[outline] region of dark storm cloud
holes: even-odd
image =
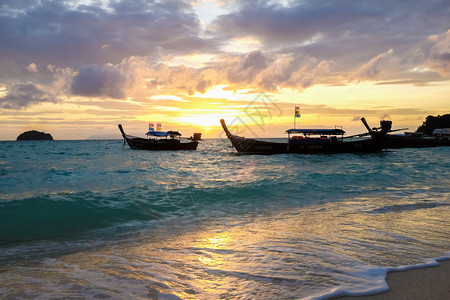
[[[37,104],[46,102],[50,102],[55,103],[59,101],[56,96],[49,92],[45,91],[43,87],[30,83],[25,84],[16,84],[11,87],[8,94],[4,97],[0,97],[0,107],[7,109],[21,109],[33,104]]]
[[[0,60],[33,62],[39,64],[50,64],[62,66],[78,67],[82,65],[96,63],[118,63],[124,58],[135,55],[155,55],[160,51],[178,53],[188,53],[207,49],[214,46],[214,42],[200,38],[201,28],[199,21],[189,5],[180,0],[164,1],[141,1],[137,0],[111,1],[107,7],[88,5],[77,5],[72,1],[34,0],[26,1],[9,0],[0,2]]]

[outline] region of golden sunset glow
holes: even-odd
[[[199,93],[197,92],[194,96],[200,97],[203,98],[209,98],[213,100],[215,99],[217,100],[221,99],[232,100],[241,100],[238,98],[242,97],[240,93],[242,92],[240,91],[236,91],[224,90],[224,88],[229,87],[226,85],[216,85],[218,86],[213,86],[208,89],[205,93]]]
[[[196,125],[194,126],[200,126],[204,129],[209,129],[213,126],[217,126],[217,121],[219,117],[220,120],[220,114],[210,114],[205,113],[201,114],[197,114],[193,116],[180,117],[179,120],[180,123]]]

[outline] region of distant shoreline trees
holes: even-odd
[[[426,117],[426,119],[421,126],[419,126],[417,130],[418,132],[422,132],[427,135],[431,135],[435,129],[440,128],[450,128],[450,114],[446,114],[441,116],[439,114],[437,117],[433,116],[430,115]]]

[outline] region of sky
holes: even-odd
[[[185,137],[200,131],[206,138],[224,137],[219,121],[223,117],[234,133],[250,137],[283,137],[285,129],[296,128],[333,128],[340,125],[349,133],[365,132],[360,118],[365,117],[371,126],[378,126],[381,119],[392,120],[394,128],[408,128],[412,132],[430,115],[450,114],[450,1],[420,0],[304,0],[300,1],[218,0],[110,0],[55,1],[51,0],[0,0],[0,140],[15,140],[20,133],[29,130],[47,131],[57,140],[104,138],[121,138],[116,124],[122,124],[128,134],[144,136],[149,122],[162,123],[163,130],[179,130]],[[294,118],[294,106],[300,106],[301,118]]]

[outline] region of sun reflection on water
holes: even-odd
[[[355,268],[373,265],[390,266],[400,261],[404,264],[419,263],[426,251],[431,257],[440,251],[435,250],[441,242],[446,240],[446,225],[443,221],[448,214],[449,208],[422,201],[408,202],[404,199],[397,202],[387,198],[356,198],[351,201],[308,206],[301,209],[286,209],[247,214],[232,219],[222,218],[185,227],[179,224],[159,230],[149,230],[112,247],[101,247],[60,257],[18,269],[9,276],[16,279],[25,276],[47,280],[43,285],[46,290],[63,286],[67,295],[83,294],[99,297],[136,298],[207,299],[230,298],[293,298],[328,287],[335,287],[337,282],[367,280],[351,274]],[[42,292],[40,284],[26,287],[37,295]],[[12,280],[11,284],[21,286],[19,281]]]

